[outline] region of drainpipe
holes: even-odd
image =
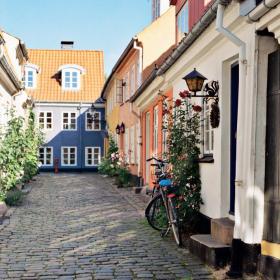
[[[219,3],[218,7],[216,21],[216,30],[231,41],[234,44],[239,47],[239,91],[238,110],[237,133],[236,163],[236,174],[235,178],[236,196],[235,207],[236,205],[236,214],[235,221],[234,234],[232,244],[232,248],[231,263],[230,270],[227,272],[228,276],[234,276],[238,277],[242,275],[242,265],[243,259],[240,254],[242,246],[241,235],[242,237],[242,221],[244,197],[242,188],[243,184],[244,176],[244,142],[247,138],[246,123],[244,128],[244,122],[246,118],[245,113],[245,109],[246,103],[241,97],[246,97],[246,73],[247,69],[246,50],[246,43],[239,38],[229,30],[223,26],[223,22],[224,16],[225,6]]]
[[[234,44],[239,47],[239,95],[244,97],[246,86],[245,84],[246,80],[246,68],[247,64],[246,55],[246,45],[244,41],[243,41],[223,26],[224,12],[226,6],[219,4],[218,6],[216,22],[216,30],[230,40]],[[236,177],[236,186],[242,186],[243,180],[243,175],[242,177],[243,169],[243,162],[242,158],[243,154],[243,143],[244,135],[241,128],[241,122],[243,122],[245,117],[244,112],[244,102],[239,97],[238,106],[238,118],[237,141],[237,156]]]

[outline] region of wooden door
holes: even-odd
[[[267,115],[266,138],[265,183],[265,197],[264,234],[263,239],[275,243],[280,243],[280,166],[280,50],[279,50],[269,55],[268,60],[268,76],[267,99]]]

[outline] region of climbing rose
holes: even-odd
[[[202,111],[202,107],[198,105],[193,105],[192,107],[195,112],[201,112]]]
[[[182,91],[179,93],[180,97],[184,99],[185,98],[189,97],[190,95],[190,94],[187,90],[183,90],[185,91]]]
[[[163,110],[163,115],[165,115],[169,113],[170,112],[166,109]]]
[[[175,102],[175,107],[179,107],[182,103],[183,102],[179,99],[178,98]]]

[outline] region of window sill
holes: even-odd
[[[198,160],[199,163],[214,163],[214,161],[213,154],[206,154],[204,155],[200,158]]]

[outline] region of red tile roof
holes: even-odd
[[[52,50],[28,49],[29,57],[29,63],[39,66],[40,70],[39,74],[37,76],[37,84],[35,89],[26,89],[29,94],[31,94],[36,101],[55,102],[92,102],[99,98],[104,82],[104,64],[103,51],[81,50]],[[76,91],[64,90],[63,91],[60,79],[60,75],[58,71],[59,67],[68,64],[75,64],[85,68],[85,74],[81,74],[81,89]]]

